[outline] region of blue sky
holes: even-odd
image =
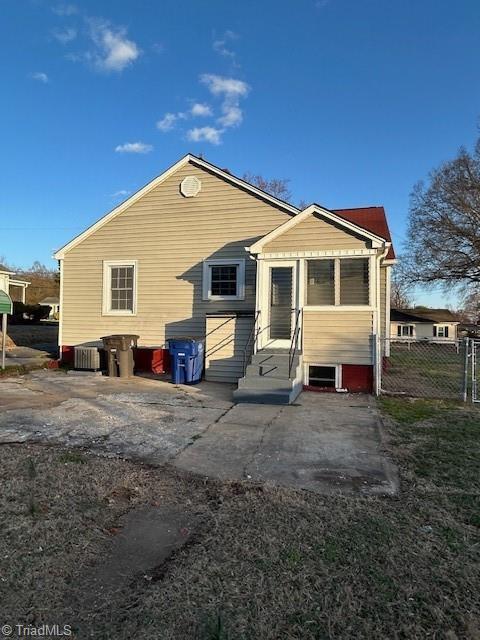
[[[239,175],[246,171],[290,179],[294,200],[316,201],[330,208],[383,204],[387,211],[397,247],[404,238],[410,188],[434,166],[454,155],[461,144],[471,146],[477,135],[480,110],[480,5],[477,0],[244,0],[238,3],[221,0],[134,0],[58,2],[51,0],[0,0],[0,46],[4,90],[0,105],[2,173],[0,196],[0,253],[17,266],[27,266],[37,259],[53,267],[52,252],[190,150]],[[439,294],[431,294],[416,301],[441,302]]]

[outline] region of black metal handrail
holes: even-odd
[[[256,332],[257,323],[260,315],[260,310],[257,310],[254,318],[254,322],[251,330],[245,345],[243,357],[243,375],[245,376],[247,364],[247,360],[249,349],[249,345],[255,333],[255,339],[253,343],[253,350],[255,349],[255,345],[257,341],[258,337],[258,331]]]
[[[295,324],[290,346],[289,353],[289,365],[288,376],[290,379],[291,371],[297,350],[298,346],[298,339],[300,332],[300,319],[302,310],[298,309],[296,312]]]

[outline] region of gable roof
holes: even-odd
[[[452,323],[457,322],[457,320],[453,313],[448,309],[432,309],[415,308],[411,309],[391,309],[391,321],[408,322],[433,323],[446,322]]]
[[[54,259],[62,259],[67,252],[108,222],[121,213],[149,192],[159,185],[179,169],[189,163],[206,170],[218,176],[228,182],[235,185],[257,197],[272,204],[288,213],[296,215],[300,210],[296,207],[284,201],[277,198],[222,169],[203,159],[189,153],[182,158],[131,196],[77,236],[54,253]]]
[[[347,222],[351,230],[374,241],[383,240],[390,244],[386,258],[388,260],[394,259],[395,255],[391,242],[390,232],[383,207],[372,207],[328,210],[314,203],[302,211],[289,203],[277,198],[262,190],[235,176],[225,169],[221,169],[215,165],[195,155],[188,153],[178,161],[96,222],[55,252],[53,258],[62,259],[66,253],[108,222],[124,211],[142,197],[159,185],[179,169],[188,163],[206,170],[283,210],[287,213],[293,214],[294,218],[287,220],[286,224],[307,211],[315,210],[329,217],[336,216],[336,223]]]
[[[363,228],[383,238],[391,243],[392,240],[384,208],[383,206],[368,207],[344,209],[334,209],[332,212],[349,221],[354,223]],[[386,260],[394,260],[396,255],[392,244],[387,254]]]
[[[372,247],[381,247],[386,241],[386,239],[348,219],[344,216],[339,216],[336,212],[328,210],[316,204],[312,204],[294,217],[290,219],[264,236],[248,248],[251,253],[260,253],[264,245],[265,245],[282,235],[311,215],[317,214],[326,219],[339,225],[349,231],[368,239],[372,241]]]

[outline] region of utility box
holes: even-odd
[[[101,368],[99,348],[95,347],[74,346],[74,368],[78,370],[86,370],[97,371]]]

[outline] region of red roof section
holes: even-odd
[[[335,214],[384,239],[389,242],[392,242],[384,207],[370,207],[346,209],[342,209],[330,210]],[[395,253],[392,244],[387,254],[386,259],[395,259]]]

